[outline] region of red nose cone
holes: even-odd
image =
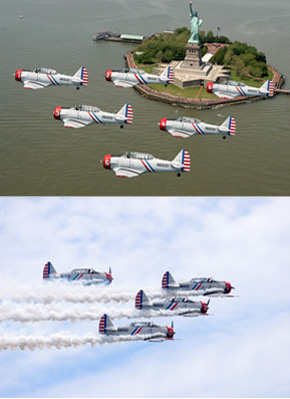
[[[168,119],[164,118],[160,120],[159,126],[160,130],[166,131],[166,126],[167,120]]]
[[[167,327],[167,331],[168,329],[167,333],[167,337],[171,339],[172,339],[175,333],[174,332],[173,328],[171,327]]]
[[[111,81],[112,70],[107,70],[106,75],[105,73],[105,78],[107,81]]]
[[[213,82],[209,82],[207,85],[207,92],[212,93],[213,87]]]
[[[231,284],[229,282],[225,282],[226,287],[225,288],[225,293],[230,293],[232,288]]]
[[[111,157],[111,155],[105,155],[103,161],[103,167],[106,169],[110,169]]]
[[[15,80],[21,82],[21,80],[22,70],[17,70],[15,74]]]
[[[204,302],[201,302],[202,308],[201,313],[205,313],[204,314],[208,311],[208,304]]]
[[[112,275],[110,273],[106,273],[106,277],[109,283],[110,282],[111,283],[113,279]]]
[[[60,120],[61,110],[61,106],[57,106],[59,107],[55,107],[55,109],[53,115],[55,119]]]

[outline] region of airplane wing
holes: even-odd
[[[49,86],[49,84],[45,84],[40,82],[32,81],[24,81],[24,88],[27,89],[31,89],[36,90],[34,89],[39,89]]]
[[[119,168],[115,168],[114,171],[117,177],[126,177],[130,178],[135,177],[140,175],[141,174],[137,171],[132,169]]]
[[[167,339],[166,337],[161,335],[160,336],[156,335],[158,336],[154,335],[156,336],[148,337],[144,338],[144,341],[151,342],[162,342],[166,340]]]
[[[84,283],[87,285],[101,284],[104,283],[104,280],[95,279],[93,280],[89,280]]]
[[[115,80],[114,82],[113,82],[115,86],[120,87],[126,88],[135,86],[137,83],[128,82],[128,81]]]
[[[64,119],[64,127],[69,128],[81,128],[86,126],[90,124],[90,123],[79,120],[73,119]]]
[[[196,310],[197,311],[191,310],[187,310],[189,311],[184,311],[179,313],[179,315],[186,317],[196,317],[201,315],[201,313],[200,312]]]
[[[224,290],[222,289],[213,288],[215,289],[211,289],[205,290],[202,294],[202,295],[207,296],[219,296],[224,295]]]
[[[166,131],[172,135],[172,136],[176,137],[187,138],[191,136],[191,134],[181,130],[171,129]]]
[[[212,93],[214,94],[220,98],[225,98],[230,99],[234,98],[238,96],[238,94],[230,93],[219,91]]]

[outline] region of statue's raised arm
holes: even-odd
[[[203,21],[198,17],[197,11],[193,11],[192,7],[192,3],[190,0],[189,6],[190,10],[191,24],[191,36],[188,42],[189,43],[195,43],[199,44],[199,28],[201,25]]]
[[[191,19],[193,16],[192,2],[192,1],[189,2],[190,14]]]

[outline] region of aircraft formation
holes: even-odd
[[[172,161],[157,158],[150,154],[134,151],[128,151],[121,155],[106,154],[101,162],[104,168],[113,171],[117,177],[125,177],[130,178],[139,176],[146,173],[167,172],[175,172],[180,177],[182,172],[190,172],[190,156],[187,150],[182,149]],[[53,112],[54,119],[62,121],[66,128],[78,129],[94,124],[100,125],[117,124],[122,128],[127,124],[133,124],[133,108],[128,102],[116,113],[102,111],[99,107],[92,105],[56,106]],[[235,136],[237,125],[234,116],[228,116],[222,124],[218,125],[211,124],[192,117],[183,116],[176,119],[162,118],[159,123],[159,128],[174,137],[181,138],[188,138],[194,135],[221,135],[224,139],[228,136]],[[24,88],[34,90],[52,86],[74,86],[78,89],[82,86],[88,86],[88,73],[86,68],[82,65],[75,74],[71,76],[58,73],[55,69],[48,68],[18,69],[14,75],[16,81],[23,83]],[[150,74],[138,69],[125,69],[121,71],[107,70],[105,74],[105,80],[113,83],[115,87],[130,88],[138,85],[157,84],[162,84],[166,85],[174,83],[174,70],[169,66],[159,75]],[[239,96],[251,96],[272,97],[274,93],[273,81],[269,80],[259,88],[251,87],[238,82],[230,82],[223,84],[210,82],[207,86],[207,91],[213,93],[219,97],[232,98]]]
[[[176,282],[169,271],[166,271],[161,280],[161,292],[156,296],[163,298],[160,300],[150,300],[143,289],[139,290],[135,297],[135,308],[139,313],[139,317],[148,317],[148,311],[150,315],[163,316],[175,316],[194,317],[207,315],[209,307],[210,299],[206,302],[193,300],[189,298],[190,296],[225,297],[231,297],[230,292],[234,288],[229,282],[212,280],[212,278],[192,278],[191,280]],[[100,319],[99,324],[99,334],[109,337],[126,336],[132,338],[136,338],[150,342],[159,342],[167,340],[173,340],[175,333],[173,323],[169,326],[163,326],[157,325],[149,321],[136,321],[129,324],[116,327],[107,313],[104,313]],[[78,268],[66,273],[57,273],[51,262],[47,262],[44,267],[43,272],[43,278],[46,282],[49,279],[63,281],[65,280],[71,283],[82,283],[83,285],[96,284],[110,284],[113,279],[110,268],[109,273],[103,272],[98,272],[91,268]],[[176,296],[172,297],[173,291]]]
[[[164,273],[158,289],[150,288],[136,290],[132,287],[112,287],[111,283],[113,279],[110,268],[108,272],[100,272],[90,268],[77,268],[65,273],[58,273],[50,261],[44,265],[42,278],[44,283],[34,287],[24,285],[21,290],[8,291],[0,294],[1,311],[0,316],[0,322],[11,321],[25,323],[49,321],[69,321],[73,322],[89,320],[95,323],[95,332],[77,336],[62,331],[50,335],[37,333],[29,335],[13,334],[1,335],[0,351],[10,349],[27,349],[60,348],[76,347],[91,344],[91,346],[124,342],[141,341],[151,342],[174,341],[176,332],[173,324],[176,318],[183,317],[204,317],[208,315],[210,298],[218,296],[226,298],[233,297],[230,293],[233,288],[231,284],[225,281],[218,281],[211,278],[194,278],[176,282],[169,271]],[[151,320],[157,317],[171,317],[171,323],[155,323]],[[116,319],[134,319],[129,322],[122,321],[117,324],[112,322]],[[121,303],[128,303],[129,306],[122,307]],[[111,306],[114,301],[117,306]],[[207,297],[206,301],[201,297]],[[201,298],[191,298],[197,296]]]

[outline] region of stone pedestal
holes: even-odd
[[[181,65],[181,68],[190,69],[199,69],[202,63],[201,56],[201,46],[198,44],[192,43],[187,43],[186,48],[186,56],[184,60]]]
[[[174,84],[181,88],[192,87],[199,85],[203,85],[206,86],[208,82],[225,81],[229,79],[230,75],[230,71],[224,70],[224,66],[215,65],[201,61],[201,47],[199,44],[191,43],[187,43],[186,48],[186,58],[182,61],[173,61],[169,64],[174,71],[175,75]],[[153,73],[160,74],[168,65],[166,64],[161,64],[156,68],[154,68]]]

